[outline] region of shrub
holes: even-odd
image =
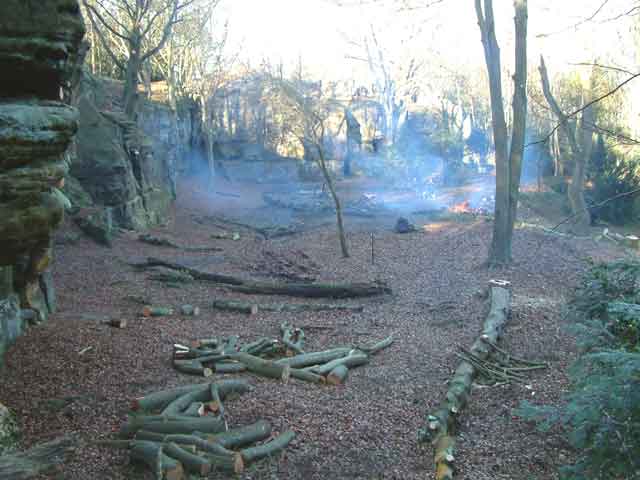
[[[571,390],[561,407],[538,406],[525,402],[515,412],[522,418],[536,422],[542,432],[558,426],[566,431],[569,441],[578,451],[577,463],[562,468],[563,478],[572,480],[601,479],[629,479],[640,478],[640,351],[638,343],[638,316],[633,315],[638,308],[640,263],[617,262],[612,264],[594,266],[585,279],[570,309],[576,322],[574,326],[581,352],[579,357],[570,370]]]

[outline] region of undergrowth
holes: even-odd
[[[524,419],[536,422],[539,430],[546,431],[558,426],[565,432],[571,445],[577,450],[578,458],[575,464],[563,467],[561,471],[562,478],[567,480],[640,479],[640,304],[640,263],[618,262],[608,264],[594,265],[584,280],[570,308],[572,324],[581,353],[570,370],[571,388],[560,407],[536,405],[524,401],[515,413]]]

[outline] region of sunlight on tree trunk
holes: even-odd
[[[585,163],[591,150],[592,136],[592,130],[588,127],[593,121],[593,111],[591,107],[587,107],[584,111],[582,117],[583,134],[581,138],[581,144],[578,143],[575,130],[569,125],[567,117],[561,109],[552,92],[544,59],[541,55],[539,68],[544,96],[557,118],[564,133],[568,139],[574,161],[574,170],[571,184],[568,189],[568,198],[574,217],[575,227],[581,231],[587,230],[591,222],[590,214],[584,196],[585,168]]]

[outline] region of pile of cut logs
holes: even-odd
[[[317,383],[341,384],[346,380],[349,369],[368,363],[370,356],[387,347],[393,343],[393,338],[389,337],[371,346],[356,346],[332,348],[328,350],[308,353],[304,351],[305,334],[303,330],[292,326],[285,322],[281,326],[281,339],[263,337],[251,343],[239,344],[239,337],[235,335],[223,338],[202,339],[194,341],[188,346],[180,344],[174,344],[173,361],[174,367],[181,372],[209,377],[215,373],[236,373],[248,371],[261,376],[280,379],[286,382],[291,378]]]
[[[154,393],[134,400],[131,407],[134,412],[119,431],[120,440],[98,441],[98,445],[128,449],[132,460],[145,465],[152,470],[158,480],[184,480],[192,475],[206,476],[215,471],[241,473],[246,465],[263,458],[275,455],[287,447],[296,435],[290,430],[273,437],[269,422],[262,421],[229,430],[225,421],[223,401],[250,391],[252,387],[244,380],[224,380],[219,382],[189,385]],[[269,438],[267,442],[254,446],[249,446]]]

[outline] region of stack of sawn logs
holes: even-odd
[[[252,387],[246,381],[234,379],[212,383],[194,384],[154,393],[131,402],[134,413],[120,430],[121,440],[97,442],[104,445],[129,449],[131,460],[144,464],[152,470],[158,480],[181,480],[188,478],[187,474],[205,476],[214,471],[241,473],[248,463],[276,454],[285,448],[294,438],[294,431],[287,431],[258,446],[249,446],[271,437],[271,425],[265,421],[259,421],[253,424],[228,430],[224,415],[224,400],[250,391]]]
[[[370,356],[387,347],[393,343],[393,338],[389,337],[371,346],[340,347],[318,352],[304,352],[304,330],[292,326],[285,322],[281,326],[281,339],[272,339],[264,337],[250,343],[240,344],[238,336],[231,336],[221,339],[216,338],[196,340],[189,346],[174,344],[173,363],[175,368],[184,373],[200,375],[207,377],[214,374],[235,373],[248,371],[261,376],[280,379],[286,382],[291,378],[317,383],[342,384],[347,378],[349,369],[369,363]]]

